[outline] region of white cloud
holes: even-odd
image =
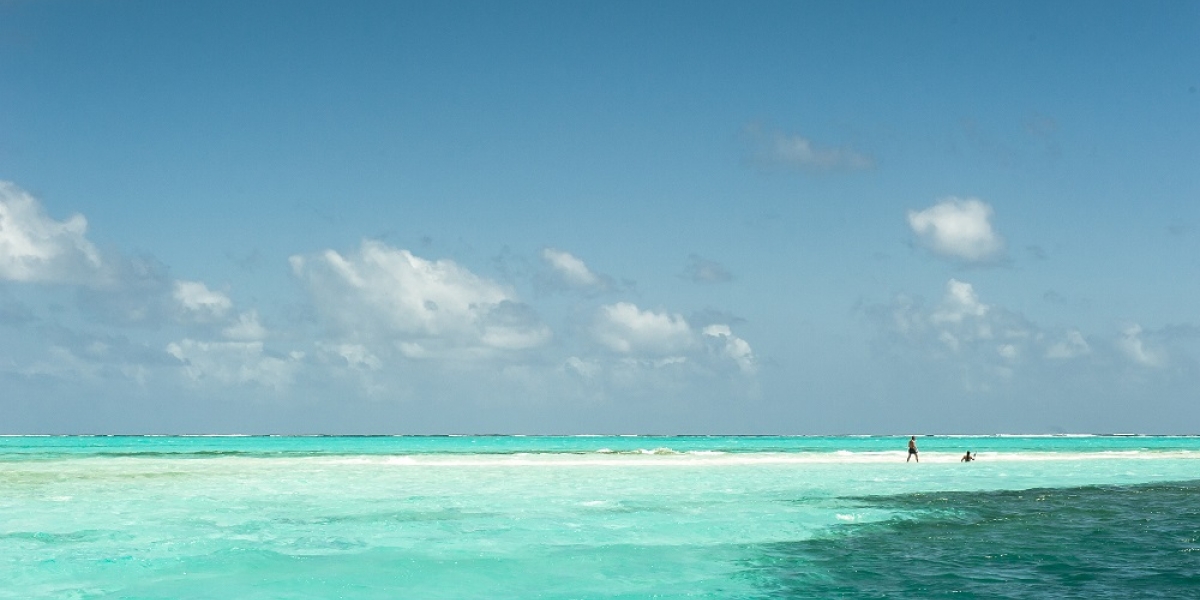
[[[749,343],[733,334],[729,326],[722,324],[714,324],[704,328],[702,332],[706,337],[718,340],[722,343],[720,350],[721,354],[735,363],[743,373],[752,374],[757,371],[757,362]]]
[[[379,242],[364,241],[357,255],[345,256],[329,249],[314,261],[293,260],[293,271],[309,284],[320,305],[330,316],[359,333],[369,332],[371,327],[382,325],[390,332],[422,336],[439,336],[475,328],[489,307],[514,298],[505,288],[475,275],[450,260],[430,261],[415,256],[406,250],[395,250]]]
[[[293,352],[285,357],[272,356],[266,353],[262,342],[207,342],[185,339],[168,345],[166,351],[184,364],[185,371],[189,378],[198,381],[209,380],[228,385],[254,384],[278,390],[290,387],[304,353]]]
[[[0,280],[46,283],[93,284],[103,280],[103,264],[99,253],[93,244],[86,239],[87,221],[82,215],[76,214],[63,221],[56,221],[47,216],[35,198],[10,182],[0,181]]]
[[[249,341],[262,340],[267,336],[267,330],[260,323],[258,314],[256,310],[253,310],[240,314],[236,322],[223,329],[222,334],[225,338],[233,340]]]
[[[941,255],[969,262],[981,262],[996,258],[1004,250],[1004,240],[994,231],[991,222],[993,211],[991,206],[976,198],[961,199],[950,197],[922,211],[908,211],[908,222],[915,235],[932,251]]]
[[[658,369],[675,365],[691,365],[693,374],[723,372],[733,365],[744,375],[754,375],[758,369],[758,360],[748,342],[734,334],[728,325],[717,323],[694,329],[682,315],[641,309],[632,303],[621,302],[600,307],[591,331],[599,344],[620,357],[615,363],[601,362],[588,362],[577,358],[568,361],[566,368],[587,378],[592,377],[601,366],[611,367],[614,372],[624,371],[628,379],[640,368]]]
[[[1065,338],[1050,345],[1046,350],[1045,357],[1053,359],[1069,359],[1088,354],[1091,352],[1091,348],[1080,331],[1076,330],[1072,330],[1066,334]]]
[[[682,315],[639,310],[633,303],[622,302],[601,307],[593,331],[598,341],[613,351],[625,354],[631,353],[665,355],[681,353],[691,348],[695,342],[693,332]]]
[[[945,294],[938,308],[929,315],[927,319],[930,325],[937,329],[937,339],[953,352],[960,352],[963,343],[972,343],[978,340],[990,340],[996,337],[994,329],[994,320],[986,318],[991,308],[980,301],[972,285],[952,278],[947,282]],[[1007,337],[1025,337],[1026,333],[1009,325]],[[1000,352],[1012,354],[1015,349]]]
[[[566,252],[552,248],[545,248],[542,252],[542,257],[562,280],[573,287],[581,287],[586,288],[601,287],[605,284],[602,279],[590,270],[582,260]]]
[[[873,158],[846,147],[836,148],[818,146],[808,139],[799,135],[777,132],[764,132],[758,126],[747,127],[747,132],[754,143],[757,161],[769,165],[776,165],[810,171],[865,170],[876,166]]]
[[[322,319],[334,329],[335,336],[354,343],[377,342],[396,349],[409,358],[482,356],[490,352],[527,349],[545,343],[551,336],[550,330],[504,286],[478,276],[449,260],[430,261],[374,241],[364,241],[357,253],[345,256],[330,249],[315,258],[293,256],[290,260],[294,273],[307,284]]]
[[[225,317],[233,305],[229,297],[221,292],[211,290],[202,282],[181,280],[174,283],[172,296],[188,318],[203,322],[209,322],[219,320]]]
[[[79,290],[80,305],[92,320],[121,324],[159,324],[172,317],[195,323],[218,323],[226,319],[233,306],[228,296],[197,281],[170,281],[166,267],[149,256],[123,257],[115,254],[103,258],[93,243],[87,239],[87,220],[77,213],[62,221],[57,221],[47,216],[38,200],[12,183],[0,181],[0,280],[39,283],[52,283],[82,286]]]
[[[1112,368],[1119,364],[1153,370],[1160,381],[1169,381],[1195,362],[1186,346],[1200,337],[1191,326],[1177,326],[1148,331],[1136,324],[1092,336],[1075,329],[1047,330],[1004,307],[986,303],[970,284],[952,278],[946,284],[944,296],[937,303],[929,304],[903,296],[890,304],[866,309],[881,329],[873,347],[912,372],[944,382],[955,380],[970,389],[983,389],[994,383],[1031,385],[1061,380],[1076,383],[1087,381],[1105,387],[1132,373],[1149,378],[1151,371]]]
[[[1118,346],[1126,356],[1138,364],[1149,367],[1159,367],[1164,365],[1165,357],[1161,352],[1147,347],[1141,336],[1143,331],[1141,326],[1135,324],[1125,328],[1119,341]]]
[[[694,329],[683,315],[663,311],[643,310],[628,301],[601,306],[597,311],[590,331],[602,352],[588,356],[571,356],[560,363],[559,371],[593,390],[674,390],[666,393],[675,393],[700,381],[716,382],[723,379],[745,393],[748,382],[753,387],[752,376],[758,372],[758,360],[749,343],[734,334],[728,325],[717,323]],[[726,379],[731,373],[739,373],[747,378]]]
[[[982,302],[972,284],[951,278],[946,284],[943,298],[935,307],[929,308],[902,296],[891,306],[874,312],[885,319],[887,329],[909,344],[915,344],[933,356],[961,360],[971,357],[984,363],[993,362],[997,359],[1010,362],[1029,355],[1045,354],[1042,348],[1046,336],[1020,315]]]
[[[990,308],[980,301],[972,285],[952,278],[947,284],[945,296],[940,308],[930,316],[935,323],[961,323],[964,319],[972,317],[984,317]]]

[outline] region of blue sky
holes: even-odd
[[[0,430],[13,433],[786,433],[1195,432],[1200,403],[1200,10],[1195,2],[919,3],[848,2],[650,3],[17,2],[0,3]]]

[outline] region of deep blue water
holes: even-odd
[[[863,505],[897,511],[901,516],[880,522],[837,526],[812,539],[768,545],[750,568],[772,598],[1200,598],[1200,482],[1191,482],[1126,486],[1092,486],[1065,489],[1043,488],[1017,491],[920,493],[859,499]]]

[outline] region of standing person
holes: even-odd
[[[919,464],[919,459],[917,447],[915,440],[915,436],[911,436],[908,445],[908,456],[905,461],[907,462],[915,457]]]
[[[971,452],[968,450],[965,455],[961,458],[960,462],[970,462],[975,460],[975,456],[972,456]]]

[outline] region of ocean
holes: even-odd
[[[905,462],[907,436],[574,436],[294,437],[0,436],[0,598],[156,599],[723,598],[1200,598],[1200,437],[1114,436],[919,436],[920,462]],[[958,461],[967,449],[978,454],[975,463]]]

